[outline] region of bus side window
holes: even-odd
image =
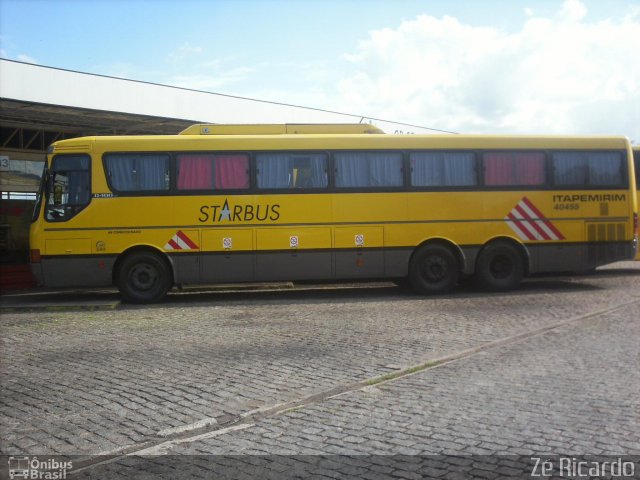
[[[336,188],[374,188],[399,187],[403,186],[402,154],[395,152],[339,152],[334,154],[335,162]]]
[[[554,152],[552,156],[554,171],[554,180],[556,185],[587,186],[623,186],[623,166],[622,157],[619,152]]]
[[[440,152],[436,151],[432,152],[416,152],[410,154],[411,170],[411,185],[415,187],[465,187],[477,185],[477,177],[475,157],[473,153],[465,152]]]
[[[310,155],[312,156],[296,157],[293,158],[292,176],[293,180],[291,186],[295,188],[322,188],[326,187],[328,183],[326,165],[326,157],[323,155]]]
[[[280,153],[264,153],[256,155],[257,177],[257,186],[261,189],[285,189],[326,188],[328,184],[327,169],[327,154],[294,154],[286,152]]]
[[[184,153],[176,156],[177,166],[177,179],[176,184],[178,190],[237,190],[249,188],[249,156],[245,154],[236,154]]]
[[[487,152],[482,155],[484,164],[484,184],[488,186],[540,185],[544,184],[546,179],[545,166],[545,154],[541,152],[522,152],[498,151],[496,152]]]
[[[110,188],[117,192],[128,193],[152,193],[168,191],[170,186],[169,155],[165,154],[141,153],[131,153],[129,154],[105,154],[104,163],[109,180]]]

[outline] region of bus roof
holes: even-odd
[[[524,150],[535,149],[560,149],[569,150],[598,149],[626,149],[630,146],[628,138],[621,136],[498,135],[419,135],[321,134],[237,134],[232,134],[117,136],[80,137],[57,141],[49,147],[49,153],[67,153],[97,151],[173,151],[224,150],[228,151],[241,150],[342,150],[395,149],[408,150],[417,149],[475,150],[506,149]]]
[[[366,124],[195,124],[178,133],[181,135],[268,135],[291,134],[384,134],[384,131],[372,125]]]

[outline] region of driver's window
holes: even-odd
[[[90,202],[90,190],[89,157],[84,155],[68,155],[66,156],[56,156],[50,169],[47,187],[47,201],[46,218],[50,221],[64,221],[74,216]]]

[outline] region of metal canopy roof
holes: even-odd
[[[83,135],[142,134],[175,134],[200,121],[157,117],[152,116],[55,105],[0,98],[0,125],[4,128],[24,128],[34,130],[41,130],[70,133],[67,137]]]
[[[44,153],[50,144],[61,139],[90,135],[165,134],[175,134],[198,122],[193,121],[97,110],[46,104],[0,98],[0,151],[7,152]],[[0,192],[36,192],[40,179],[20,172],[2,171],[0,175]]]

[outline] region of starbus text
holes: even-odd
[[[200,207],[198,220],[202,223],[209,222],[214,223],[246,221],[247,222],[256,221],[260,222],[271,221],[277,221],[280,217],[280,204],[252,205],[253,204],[229,206],[228,200],[222,205],[204,205]]]

